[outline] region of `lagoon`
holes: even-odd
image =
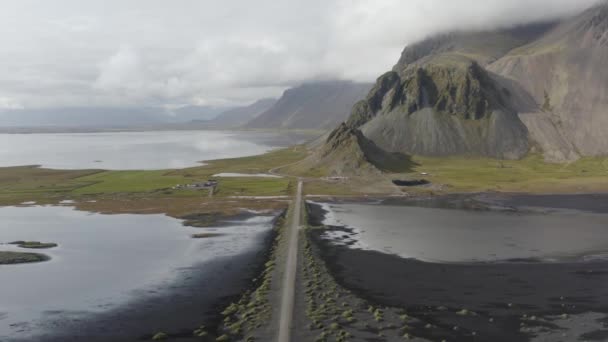
[[[205,289],[215,283],[223,283],[226,288],[225,272],[241,272],[236,265],[226,269],[226,262],[236,262],[241,255],[262,250],[265,246],[263,241],[272,227],[272,216],[259,216],[239,221],[227,222],[220,228],[195,228],[182,226],[182,221],[162,215],[103,215],[74,210],[70,207],[3,207],[0,211],[0,250],[22,250],[6,243],[16,240],[31,240],[50,241],[60,244],[57,248],[39,251],[50,256],[52,260],[34,264],[0,265],[0,341],[31,340],[36,336],[57,332],[65,325],[75,324],[74,329],[81,330],[87,318],[93,315],[119,309],[145,296],[157,301],[177,286],[182,288],[181,295],[186,295],[181,279],[200,279],[190,285],[200,293],[210,292],[206,296],[218,296],[222,293]],[[221,235],[212,238],[196,239],[190,238],[193,233],[216,232],[221,229]],[[197,305],[193,297],[192,304],[202,314],[206,308]],[[126,333],[117,328],[107,333],[120,333],[124,338]],[[204,266],[215,262],[215,266]]]
[[[29,134],[0,134],[0,167],[31,165],[39,165],[45,168],[62,169],[147,170],[181,168],[201,165],[200,161],[227,158],[234,158],[261,154],[276,148],[284,147],[303,142],[307,138],[301,135],[266,132],[179,131],[150,131],[144,132],[61,133]]]
[[[608,215],[577,212],[559,212],[550,214],[463,210],[394,205],[339,203],[322,203],[322,207],[326,211],[323,224],[336,227],[326,232],[325,238],[336,244],[345,244],[352,248],[368,250],[431,262],[495,262],[531,260],[540,261],[559,261],[572,260],[581,261],[608,259]]]

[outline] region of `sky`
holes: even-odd
[[[173,108],[188,105],[230,106],[249,103],[264,97],[277,97],[288,87],[311,81],[337,79],[370,82],[393,66],[405,46],[433,34],[449,30],[476,29],[510,26],[532,21],[556,18],[578,12],[594,4],[596,0],[266,0],[86,0],[0,0],[0,109],[71,107],[159,106]]]

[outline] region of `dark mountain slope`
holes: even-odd
[[[493,33],[482,32],[460,33],[440,36],[405,48],[400,60],[393,70],[380,77],[365,100],[357,103],[347,123],[352,127],[360,128],[365,136],[387,151],[414,154],[437,156],[456,155],[472,155],[511,159],[523,157],[529,150],[529,146],[526,128],[517,116],[516,107],[512,100],[512,91],[497,77],[485,70],[483,66],[507,53],[510,48],[526,42],[549,29],[552,25],[532,25],[528,30],[521,28]],[[487,41],[494,41],[488,46]]]
[[[529,128],[532,135],[547,150],[551,150],[557,141],[544,141],[542,135],[546,133],[547,127],[551,126],[560,139],[570,145],[573,152],[585,156],[608,155],[608,72],[608,3],[604,3],[570,19],[564,21],[537,40],[514,50],[489,66],[489,70],[515,81],[529,93],[538,105],[540,110],[522,113],[522,118]]]
[[[278,100],[269,98],[259,100],[247,106],[235,108],[222,113],[213,119],[206,122],[209,127],[219,129],[228,129],[241,127],[273,106]]]
[[[467,32],[456,32],[441,34],[407,46],[403,51],[399,60],[392,71],[401,72],[415,65],[423,65],[432,60],[449,59],[470,61],[474,60],[483,66],[495,61],[515,48],[531,42],[544,34],[556,26],[558,22],[548,22],[519,26],[514,28],[491,31]]]
[[[362,99],[371,87],[371,84],[364,84],[342,81],[331,81],[305,84],[301,86],[286,90],[276,104],[246,125],[249,128],[273,128],[296,129],[330,129],[347,118],[354,103]]]
[[[605,66],[608,61],[608,4],[604,3],[581,14],[558,22],[526,25],[511,29],[481,32],[462,32],[440,35],[406,47],[393,70],[380,77],[366,98],[355,105],[347,123],[352,128],[360,129],[363,135],[385,151],[432,156],[465,155],[512,159],[521,158],[530,151],[542,152],[549,161],[570,161],[582,156],[608,155],[608,70]]]
[[[343,123],[324,139],[325,143],[315,150],[313,154],[297,164],[290,166],[292,172],[296,174],[300,173],[315,172],[325,175],[334,176],[364,176],[386,172],[404,172],[409,171],[413,164],[408,157],[397,153],[389,153],[379,148],[359,131]]]

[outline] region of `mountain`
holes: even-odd
[[[480,156],[504,159],[519,159],[531,152],[541,152],[549,161],[570,161],[582,156],[608,155],[608,69],[604,66],[608,58],[608,4],[604,3],[579,15],[556,22],[538,23],[500,30],[442,34],[406,47],[394,68],[379,78],[365,99],[355,105],[346,124],[349,128],[360,131],[364,137],[386,152],[410,155],[443,156],[457,155]]]
[[[145,124],[157,124],[168,120],[168,115],[155,108],[114,108],[92,107],[72,107],[68,108],[51,108],[8,110],[0,111],[0,126],[5,127],[9,126],[32,127],[56,126],[67,127],[121,127]]]
[[[326,137],[325,143],[315,150],[313,154],[301,161],[286,168],[293,174],[316,172],[326,175],[334,176],[349,175],[360,175],[379,174],[383,172],[402,172],[410,169],[413,164],[407,156],[397,153],[389,153],[377,147],[375,143],[366,138],[360,131],[343,123]]]
[[[585,156],[608,155],[608,67],[608,3],[604,3],[557,25],[539,39],[511,51],[502,58],[488,67],[490,71],[514,81],[523,88],[525,94],[531,97],[537,106],[530,109],[521,111],[520,116],[528,128],[532,138],[540,144],[542,149],[549,150],[561,145],[564,151]],[[546,138],[548,134],[553,135],[551,139]]]
[[[127,128],[132,127],[155,126],[169,124],[185,123],[199,119],[209,120],[227,108],[199,106],[186,106],[168,112],[165,108],[159,107],[79,107],[0,110],[0,127],[54,127],[77,128]]]
[[[272,128],[295,129],[330,129],[347,118],[353,105],[365,96],[372,84],[365,84],[346,81],[326,81],[306,84],[286,90],[278,101],[272,107],[249,122],[245,127],[250,128]]]
[[[225,129],[241,127],[264,112],[271,108],[277,101],[276,99],[268,98],[259,100],[247,106],[239,107],[229,110],[220,114],[213,119],[207,121],[206,123],[209,127]]]
[[[195,120],[211,120],[215,118],[222,113],[232,108],[209,106],[204,106],[188,105],[181,107],[177,108],[170,111],[170,118],[167,120],[174,123],[184,123],[189,122]]]

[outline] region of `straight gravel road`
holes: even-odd
[[[293,203],[293,210],[291,218],[291,222],[288,226],[287,236],[288,242],[288,250],[284,276],[281,287],[282,287],[281,304],[279,323],[279,328],[277,342],[290,342],[292,331],[292,325],[295,297],[295,293],[298,247],[298,239],[300,226],[302,199],[302,181],[299,179],[296,196]]]

